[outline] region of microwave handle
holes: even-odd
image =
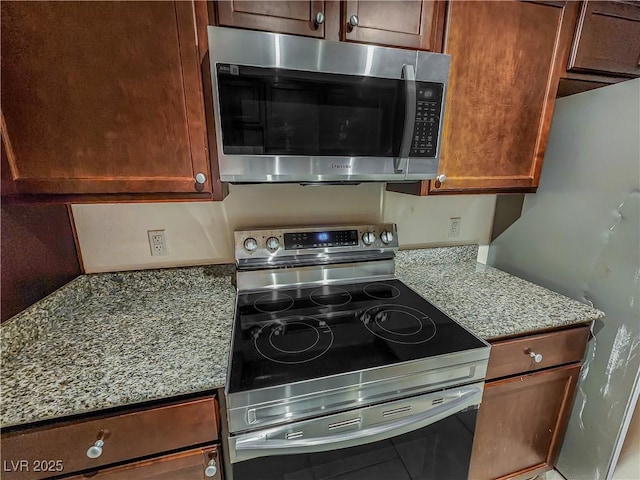
[[[414,66],[405,64],[402,68],[402,79],[404,80],[405,96],[405,115],[402,138],[398,157],[394,159],[394,168],[397,173],[401,173],[406,172],[415,124],[416,108],[416,94],[415,73]]]

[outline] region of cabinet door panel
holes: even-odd
[[[576,72],[604,73],[613,75],[640,76],[640,5],[616,1],[586,1],[582,6],[567,71]]]
[[[358,42],[372,43],[397,47],[413,48],[431,51],[440,51],[445,6],[443,1],[383,1],[347,0],[345,4],[343,23],[344,40]],[[352,15],[356,15],[358,19],[358,25],[352,28],[346,24]]]
[[[300,35],[321,38],[325,38],[325,25],[314,23],[315,15],[320,12],[325,13],[324,1],[313,0],[299,1],[294,0],[280,1],[259,1],[221,0],[216,3],[218,11],[218,25]]]
[[[479,412],[475,434],[469,478],[475,480],[489,480],[543,468],[552,468],[564,433],[580,370],[580,363],[532,374],[486,383],[482,402]]]
[[[142,192],[195,192],[194,175],[200,171],[210,177],[207,154],[200,72],[197,56],[192,4],[188,2],[2,2],[2,114],[12,150],[9,160],[17,189],[24,193],[119,193]],[[212,191],[209,177],[204,191]]]
[[[444,52],[452,56],[449,86],[445,115],[444,137],[439,168],[439,173],[447,175],[448,181],[439,185],[432,181],[430,193],[460,191],[490,191],[514,189],[534,189],[537,185],[547,139],[558,81],[562,54],[569,46],[571,30],[563,27],[567,6],[518,2],[450,2]]]

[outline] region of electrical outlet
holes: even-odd
[[[451,217],[449,220],[449,226],[448,237],[450,238],[454,238],[459,237],[460,233],[461,223],[461,217]]]
[[[166,238],[164,230],[149,230],[148,233],[149,243],[151,251],[151,255],[154,256],[167,255]]]

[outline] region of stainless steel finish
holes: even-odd
[[[415,124],[416,110],[416,95],[415,72],[413,65],[403,65],[402,72],[402,76],[405,86],[405,115],[403,129],[403,134],[399,153],[399,157],[394,160],[394,168],[399,173],[406,172]]]
[[[542,362],[543,358],[543,355],[541,354],[536,353],[532,351],[529,351],[529,356],[533,359],[535,363],[539,363]]]
[[[197,173],[195,176],[195,180],[197,184],[204,184],[206,181],[206,175],[203,173]]]
[[[447,55],[342,42],[337,42],[287,35],[218,27],[208,27],[216,134],[221,180],[232,182],[341,182],[418,180],[436,178],[439,155],[434,158],[410,157],[401,173],[396,170],[395,159],[388,157],[297,156],[283,155],[228,155],[224,153],[219,104],[216,63],[225,63],[297,70],[399,79],[405,66],[412,66],[415,71],[415,80],[443,83],[446,91],[450,59]],[[443,126],[441,111],[440,133]]]
[[[483,348],[359,371],[244,392],[232,393],[226,391],[229,431],[233,433],[299,420],[321,412],[325,414],[392,400],[399,397],[419,394],[463,384],[483,381],[486,371],[490,348],[488,344]]]
[[[463,410],[476,407],[481,401],[484,383],[480,382],[442,392],[437,392],[395,401],[380,405],[375,405],[277,427],[250,432],[229,438],[230,456],[232,463],[263,456],[288,454],[309,453],[340,449],[386,439],[422,428]],[[384,412],[394,411],[398,413],[390,418],[384,416]],[[289,432],[296,432],[294,438],[286,437]]]
[[[216,475],[217,471],[217,467],[216,463],[214,459],[213,459],[208,462],[208,464],[206,468],[205,467],[204,473],[206,477],[212,477]]]
[[[348,22],[348,26],[352,29],[358,26],[359,24],[359,20],[357,15],[354,14],[350,16]]]
[[[245,239],[243,243],[243,247],[246,251],[250,252],[254,252],[257,248],[258,244],[255,238],[250,237]]]
[[[362,240],[365,245],[368,246],[372,245],[375,241],[376,237],[375,233],[371,232],[365,232],[362,236]]]
[[[91,447],[90,446],[86,453],[87,457],[93,459],[97,458],[101,456],[103,452],[104,441],[102,439],[98,439]]]
[[[380,250],[377,254],[384,252],[396,253],[398,246],[398,241],[394,238],[397,233],[395,224],[388,223],[376,225],[339,225],[324,227],[293,227],[270,229],[258,229],[234,232],[235,252],[236,262],[240,268],[278,266],[284,261],[295,264],[297,259],[301,259],[310,256],[317,264],[328,263],[334,258],[338,258],[338,254],[357,254],[352,258],[358,258],[357,252],[361,252],[364,243],[354,246],[343,246],[289,250],[282,248],[274,252],[268,249],[266,242],[271,237],[277,238],[280,244],[284,246],[284,233],[290,233],[324,231],[328,232],[344,230],[357,230],[357,237],[361,239],[364,233],[371,232],[379,239],[383,231],[391,232],[394,236],[393,240],[386,244],[379,240],[372,243],[368,250],[375,248]],[[246,252],[245,240],[252,238],[256,240],[258,244],[256,250],[251,253]],[[344,262],[344,255],[338,260]]]
[[[295,267],[269,270],[265,269],[251,271],[237,270],[236,275],[236,285],[238,292],[253,290],[271,289],[302,285],[331,284],[364,281],[370,281],[390,279],[394,278],[395,265],[392,258],[385,260],[371,261],[374,256],[381,258],[380,251],[372,252],[371,257],[362,257],[362,263],[344,263]]]
[[[385,244],[389,244],[394,241],[394,236],[392,232],[390,231],[383,231],[380,236],[381,241]]]
[[[314,24],[316,29],[325,22],[325,16],[323,12],[317,12],[314,18]]]
[[[280,242],[278,238],[274,237],[269,237],[266,242],[266,248],[271,252],[275,252],[280,246]]]

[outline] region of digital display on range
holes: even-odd
[[[358,245],[358,230],[345,230],[343,231],[325,231],[311,232],[289,233],[284,233],[284,246],[285,250],[333,247],[340,246],[354,246]]]

